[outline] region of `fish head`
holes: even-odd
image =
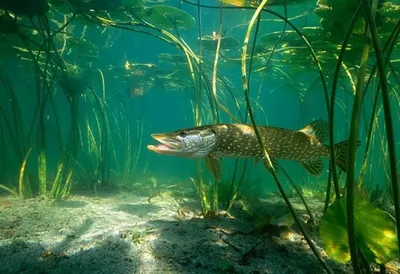
[[[157,153],[164,154],[194,158],[199,158],[207,156],[213,149],[216,143],[216,135],[215,131],[211,128],[207,127],[198,127],[196,128],[180,130],[168,133],[152,134],[151,136],[161,144],[155,145],[148,145],[147,147],[148,149]]]

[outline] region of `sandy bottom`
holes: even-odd
[[[292,273],[324,273],[302,236],[298,234],[295,226],[284,232],[272,229],[262,233],[251,233],[254,223],[246,212],[238,208],[234,208],[230,216],[221,216],[213,218],[202,218],[199,213],[199,203],[196,197],[191,199],[175,198],[166,192],[149,199],[148,195],[139,196],[128,192],[120,192],[96,197],[92,195],[73,195],[69,200],[56,202],[38,198],[21,201],[17,198],[10,196],[0,197],[0,273]],[[265,203],[267,209],[277,212],[286,207],[281,200],[277,197]],[[335,273],[352,273],[350,265],[339,265],[324,257]],[[322,246],[317,237],[317,231],[308,228],[317,246]],[[323,204],[310,204],[314,212],[318,212]],[[302,206],[294,201],[296,208],[305,216]]]

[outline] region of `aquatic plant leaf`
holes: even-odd
[[[49,0],[52,10],[55,10],[60,13],[65,14],[76,11],[76,7],[72,4],[66,1],[62,0]]]
[[[348,9],[355,9],[359,4],[359,0],[318,0],[317,3],[318,6],[324,6],[329,7],[333,9],[339,9],[343,10]]]
[[[50,9],[50,6],[47,0],[38,0],[34,1],[28,0],[14,0],[10,1],[0,1],[0,9],[7,10],[12,12],[16,14],[23,15],[30,17],[43,15],[47,13]]]
[[[248,3],[248,1],[246,0],[221,0],[222,4],[226,5],[230,5],[238,7],[243,7],[247,5]]]
[[[67,70],[62,72],[61,74],[58,82],[60,86],[68,97],[72,97],[77,96],[81,94],[90,86],[91,80],[91,70],[89,69],[77,71],[75,71],[71,69],[72,70]]]
[[[204,49],[208,50],[215,51],[218,41],[218,37],[216,36],[206,35],[201,38],[202,46]],[[232,37],[226,36],[220,38],[220,49],[223,50],[227,50],[236,48],[239,44],[238,40]]]
[[[125,8],[140,7],[144,6],[143,5],[143,0],[121,0],[121,6]]]
[[[337,11],[339,12],[333,12],[328,16],[321,19],[320,23],[322,27],[326,32],[330,32],[332,36],[337,37],[343,38],[345,34],[350,23],[350,20],[352,16],[353,12],[343,12]],[[365,27],[365,21],[362,17],[356,21],[352,34],[363,34]],[[345,16],[343,17],[347,19],[341,19],[341,16]]]
[[[304,46],[302,47],[306,48],[306,44],[296,32],[292,30],[288,30],[281,36],[281,31],[273,32],[265,34],[260,37],[260,42],[269,48],[274,48],[277,40],[280,39],[280,45],[284,46],[295,47]],[[309,43],[313,44],[316,43],[320,43],[327,40],[329,38],[323,29],[319,27],[305,27],[301,29],[302,35],[306,37]]]
[[[396,19],[400,18],[400,4],[394,4],[391,2],[385,2],[379,10],[378,9],[379,14],[385,17],[392,19]]]
[[[396,258],[398,251],[396,234],[395,229],[395,225],[391,217],[385,212],[374,206],[368,201],[355,197],[354,201],[356,242],[361,252],[369,263],[375,262],[379,264],[384,264]],[[346,211],[345,199],[338,199],[328,209],[323,217],[320,228],[320,235],[326,252],[330,258],[340,263],[344,263],[350,260],[350,254],[348,242]]]
[[[321,18],[321,25],[325,31],[331,33],[331,36],[337,38],[341,41],[345,34],[350,23],[352,17],[356,9],[359,4],[359,0],[319,0],[317,3],[318,7],[314,9],[314,13]],[[361,16],[357,21],[355,26],[353,29],[353,34],[363,34],[365,30],[365,21]]]
[[[310,0],[270,0],[272,1],[268,1],[267,5],[271,6],[282,5],[286,5],[284,4],[290,5],[294,5],[303,3],[310,2]]]
[[[67,42],[66,46],[69,48],[76,48],[79,50],[84,51],[88,51],[94,53],[95,53],[99,52],[99,48],[96,44],[89,40],[84,38],[79,38],[75,36],[69,35],[67,34]]]
[[[147,9],[143,14],[144,19],[150,23],[160,28],[171,29],[190,29],[194,27],[196,23],[195,19],[188,13],[180,9],[171,6],[161,5],[156,5],[158,6],[153,6]]]
[[[360,250],[369,262],[375,262],[379,264],[384,264],[396,258],[398,253],[398,245],[394,222],[390,216],[382,210],[374,206],[367,201],[360,199],[360,204],[355,209],[357,213],[355,220],[356,224],[357,242],[359,242]]]
[[[303,3],[312,1],[310,0],[270,0],[267,2],[267,6],[289,5],[294,5]],[[248,1],[251,6],[258,7],[261,2],[261,0],[250,0]],[[234,2],[235,3],[243,2],[246,3],[241,6],[245,6],[247,1],[243,0],[237,0],[233,1],[225,0],[225,2],[230,3]]]
[[[324,246],[325,251],[330,258],[340,263],[344,263],[350,260],[350,254],[348,242],[348,239],[345,210],[344,199],[340,199],[335,201],[328,209],[324,215],[321,222],[320,229],[320,236]]]
[[[158,60],[159,62],[174,63],[181,63],[185,64],[187,63],[187,59],[185,55],[174,55],[167,53],[160,53],[158,56]]]

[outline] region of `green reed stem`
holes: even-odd
[[[324,208],[323,212],[325,213],[327,210],[329,206],[331,196],[332,178],[332,170],[330,166],[329,170],[327,184],[326,196],[325,199]],[[333,164],[332,162],[329,164]]]
[[[25,179],[26,173],[26,168],[28,160],[32,151],[33,147],[31,148],[29,148],[22,162],[19,174],[18,190],[19,196],[22,199],[27,198],[31,198],[32,196],[31,188],[29,184],[27,184]]]
[[[244,41],[242,56],[242,83],[245,97],[246,101],[246,107],[252,123],[256,137],[264,155],[263,163],[269,170],[287,206],[300,230],[308,244],[310,248],[322,266],[329,274],[333,273],[322,257],[320,253],[305,230],[302,223],[297,215],[284,190],[283,187],[278,178],[274,167],[269,156],[266,145],[264,147],[263,141],[258,130],[251,104],[249,96],[249,91],[246,78],[246,64],[247,48],[250,35],[255,21],[259,16],[264,6],[267,4],[268,0],[263,0],[259,5],[256,10],[249,24]]]
[[[207,198],[207,193],[206,188],[204,182],[202,169],[201,162],[199,159],[197,162],[198,179],[199,181],[197,187],[198,185],[199,190],[200,198],[202,209],[202,215],[206,217],[210,210],[210,203]]]
[[[360,68],[358,76],[357,86],[353,106],[349,140],[349,144],[348,167],[346,185],[347,190],[346,194],[347,202],[346,208],[347,212],[347,224],[348,236],[351,258],[354,271],[356,274],[361,273],[358,257],[358,252],[354,222],[354,201],[353,203],[354,195],[355,165],[357,144],[361,107],[365,83],[364,81],[366,72],[366,67],[369,55],[369,43],[367,42],[364,46],[362,54]]]
[[[106,112],[106,102],[98,95],[92,89],[92,93],[96,101],[99,111],[100,109],[101,127],[98,121],[98,126],[100,134],[99,143],[100,141],[99,150],[100,154],[98,158],[98,161],[97,180],[100,175],[101,179],[101,183],[104,185],[108,185],[109,175],[109,167],[108,154],[110,130],[108,119]]]
[[[289,181],[292,187],[293,187],[300,198],[308,214],[313,225],[315,225],[316,224],[315,219],[313,216],[309,207],[305,200],[301,190],[293,181],[287,172],[282,168],[281,169],[282,171]]]
[[[134,153],[129,156],[129,157],[133,158],[133,165],[131,168],[131,173],[133,173],[135,172],[140,159],[142,146],[143,138],[143,121],[142,119],[141,124],[137,119],[137,126],[136,130],[137,134],[136,137],[138,138],[138,142],[136,146],[135,147],[136,149]]]
[[[388,85],[386,77],[386,70],[384,64],[384,59],[380,45],[379,38],[374,16],[373,16],[370,4],[367,0],[362,0],[365,10],[366,18],[370,27],[371,35],[378,66],[380,84],[381,84],[384,113],[386,130],[389,154],[390,163],[391,179],[394,203],[395,211],[395,215],[397,232],[397,236],[398,242],[400,239],[400,205],[399,192],[398,177],[396,153],[396,148],[394,136],[394,132],[390,101],[390,97]],[[399,250],[400,253],[400,247]]]
[[[366,146],[364,154],[364,160],[361,169],[359,179],[360,182],[363,182],[366,172],[367,166],[367,162],[371,146],[372,139],[372,135],[374,132],[374,128],[376,118],[376,114],[378,103],[380,92],[380,86],[378,86],[375,95],[373,99],[373,103],[370,118],[368,131],[366,139]]]
[[[364,155],[364,160],[361,169],[359,181],[363,183],[367,167],[367,161],[371,146],[372,137],[375,127],[374,128],[376,117],[376,115],[381,87],[379,82],[378,88],[377,86],[376,92],[373,99],[373,104],[371,112],[369,127],[368,132],[366,139],[367,140]],[[385,60],[385,66],[387,66],[390,60],[390,56],[392,52],[394,45],[396,44],[397,38],[400,32],[400,21],[399,21],[386,43],[383,50],[387,49],[387,56]],[[367,89],[371,80],[376,74],[377,65],[376,63],[371,71],[370,75],[366,84]],[[364,93],[364,100],[366,93]]]
[[[331,96],[330,100],[329,123],[329,142],[330,150],[331,162],[335,163],[335,154],[334,127],[334,111],[335,109],[337,85],[341,67],[345,52],[355,25],[359,16],[361,9],[361,4],[360,4],[354,14],[347,29],[341,48],[338,58],[332,82]],[[333,164],[329,167],[333,170],[329,171],[332,173],[331,175],[334,182],[334,185],[336,197],[338,200],[340,197],[340,189],[339,187],[335,164]]]

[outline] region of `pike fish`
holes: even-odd
[[[157,145],[147,145],[148,149],[157,153],[192,158],[205,158],[207,166],[212,172],[216,180],[221,180],[220,157],[253,158],[257,160],[264,158],[264,152],[257,139],[253,126],[244,124],[214,124],[179,130],[167,133],[152,134],[151,137],[160,143]],[[298,130],[294,130],[269,126],[257,126],[264,145],[273,164],[277,169],[278,165],[277,160],[289,160],[300,162],[305,169],[312,175],[317,176],[321,174],[324,167],[322,159],[330,156],[329,146],[323,143],[328,139],[328,123],[322,120],[317,120]],[[347,172],[348,146],[348,140],[335,144],[335,163],[343,172]]]

